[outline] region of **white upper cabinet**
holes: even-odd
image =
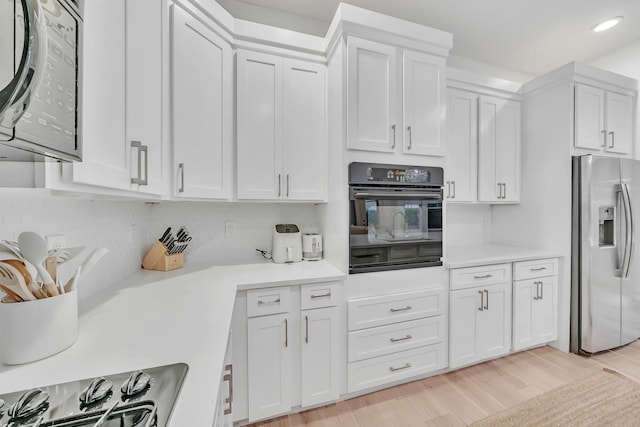
[[[231,45],[214,31],[214,24],[206,25],[176,5],[172,5],[172,103],[174,196],[181,198],[208,199],[229,199],[232,193],[233,149],[233,57]]]
[[[119,190],[140,192],[161,195],[166,192],[166,175],[163,169],[164,145],[162,129],[163,99],[163,15],[165,10],[162,2],[143,0],[134,2],[97,0],[87,4],[84,11],[85,23],[83,41],[83,162],[64,165],[64,179],[75,184],[85,184]]]
[[[437,60],[433,56],[412,51],[404,50],[403,55],[403,142],[403,153],[440,156],[444,155],[443,138],[445,126],[445,82],[443,61]]]
[[[478,201],[489,202],[518,202],[520,197],[520,164],[521,124],[520,103],[490,96],[481,95],[479,99],[478,187]]]
[[[324,201],[326,196],[326,69],[323,65],[250,51],[237,50],[237,198],[244,200],[275,200]]]
[[[623,154],[628,154],[632,152],[633,140],[633,97],[578,83],[575,87],[575,124],[574,147],[583,149]]]
[[[348,85],[347,103],[348,107],[347,148],[374,151],[393,152],[401,139],[402,135],[397,116],[398,112],[397,49],[388,45],[350,37],[348,41]]]
[[[447,134],[446,178],[444,192],[444,197],[449,201],[472,202],[476,200],[477,194],[477,186],[478,128],[478,103],[479,95],[475,93],[453,89],[448,89]]]
[[[380,43],[349,37],[347,41],[348,56],[347,83],[347,148],[352,149],[383,152],[394,152],[402,145],[402,153],[439,156],[444,155],[443,136],[445,108],[444,92],[445,86],[445,75],[444,59],[431,55],[398,48]]]

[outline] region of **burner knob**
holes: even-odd
[[[151,377],[147,374],[140,370],[131,374],[131,376],[122,384],[121,391],[125,398],[133,396],[138,394],[146,390],[150,386]]]
[[[43,409],[44,409],[47,404],[49,397],[48,393],[40,389],[33,389],[26,392],[19,398],[19,400],[9,407],[7,414],[12,418],[21,418],[30,416],[37,413]]]
[[[111,391],[113,387],[113,383],[103,377],[101,377],[93,380],[81,393],[79,397],[80,402],[85,405],[89,405],[100,400],[104,399]]]

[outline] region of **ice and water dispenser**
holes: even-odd
[[[610,246],[614,246],[615,242],[614,237],[614,228],[615,206],[599,206],[599,246],[602,247]]]

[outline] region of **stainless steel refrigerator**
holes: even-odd
[[[571,351],[577,353],[595,353],[629,343],[640,337],[640,253],[635,247],[636,242],[640,242],[638,234],[640,227],[640,162],[633,160],[591,155],[573,157],[572,234]]]

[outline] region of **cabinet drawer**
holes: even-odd
[[[442,288],[428,290],[357,299],[348,301],[348,330],[350,331],[379,326],[443,314],[445,308],[447,304],[447,292]]]
[[[288,312],[290,309],[290,289],[287,285],[286,287],[269,288],[252,290],[247,290],[247,317],[253,317],[273,314],[284,313]]]
[[[325,283],[316,283],[304,285],[301,286],[301,310],[334,306],[339,305],[341,298],[341,290],[339,282],[327,282]]]
[[[482,266],[461,268],[451,270],[450,283],[450,289],[453,290],[463,289],[494,284],[511,282],[511,263],[504,264],[498,264]]]
[[[447,346],[446,342],[432,345],[374,358],[348,364],[348,393],[354,392],[416,376],[421,375],[447,367]]]
[[[348,361],[353,362],[433,344],[444,341],[447,336],[445,316],[436,316],[428,318],[398,323],[390,325],[350,332],[348,338]]]
[[[558,258],[551,258],[549,259],[542,259],[529,261],[515,262],[514,265],[514,280],[523,280],[533,278],[557,275]]]

